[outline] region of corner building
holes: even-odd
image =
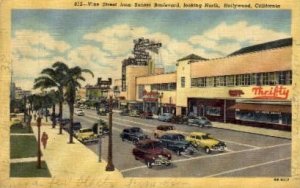
[[[177,61],[175,73],[163,73],[163,69],[156,69],[151,72],[147,66],[128,66],[126,73],[126,91],[121,92],[121,96],[124,100],[123,103],[137,103],[140,109],[158,114],[165,112],[169,112],[178,115],[184,115],[193,114],[201,116],[205,116],[212,121],[261,127],[291,131],[291,125],[292,71],[292,39],[288,38],[243,48],[223,58],[212,59],[208,59],[192,54]]]
[[[291,121],[292,73],[291,69],[292,55],[292,39],[285,39],[248,47],[233,53],[226,57],[222,58],[207,60],[203,58],[191,58],[192,56],[177,61],[177,88],[176,111],[178,115],[192,113],[198,115],[204,116],[213,121],[228,123],[233,123],[253,126],[286,130],[291,130]]]

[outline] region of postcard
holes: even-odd
[[[198,1],[178,1],[174,0],[154,1],[133,0],[119,1],[110,0],[22,1],[2,1],[0,5],[0,61],[1,65],[0,82],[0,122],[1,166],[0,187],[165,187],[251,187],[255,186],[274,187],[298,187],[300,182],[299,153],[299,90],[297,82],[299,78],[298,56],[299,46],[299,3],[295,1],[260,1],[239,0],[233,1],[204,0]]]

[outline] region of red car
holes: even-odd
[[[135,148],[133,150],[133,154],[136,160],[140,160],[146,163],[146,164],[148,168],[152,168],[153,165],[161,166],[162,165],[168,166],[172,163],[170,161],[172,157],[170,151],[164,148],[160,142],[156,140],[152,140],[148,139],[149,140],[143,140],[137,143]]]

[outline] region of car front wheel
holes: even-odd
[[[152,168],[152,164],[151,161],[146,161],[146,164],[148,168]]]
[[[205,149],[205,151],[208,155],[211,151],[207,146]]]

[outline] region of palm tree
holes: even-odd
[[[56,108],[55,108],[57,103],[59,102],[59,95],[58,91],[56,91],[52,90],[49,94],[50,98],[51,98],[52,112],[51,119],[52,117],[52,128],[55,128],[56,124],[56,118],[55,120],[56,116]]]
[[[94,77],[93,72],[88,69],[83,69],[78,66],[72,68],[70,68],[67,73],[66,80],[65,78],[65,83],[66,87],[65,88],[66,90],[65,95],[67,103],[68,103],[70,115],[70,134],[69,143],[73,143],[73,124],[74,106],[76,98],[76,92],[81,86],[80,81],[85,81],[85,79],[82,74],[84,73],[88,73],[92,75]]]
[[[47,68],[42,70],[41,74],[43,75],[35,79],[34,89],[40,88],[43,89],[53,88],[57,88],[58,93],[59,97],[59,119],[60,125],[59,134],[62,134],[62,126],[61,122],[63,110],[63,105],[64,97],[63,99],[64,94],[63,92],[66,74],[68,72],[69,68],[65,63],[61,62],[57,62],[52,65],[52,68]]]

